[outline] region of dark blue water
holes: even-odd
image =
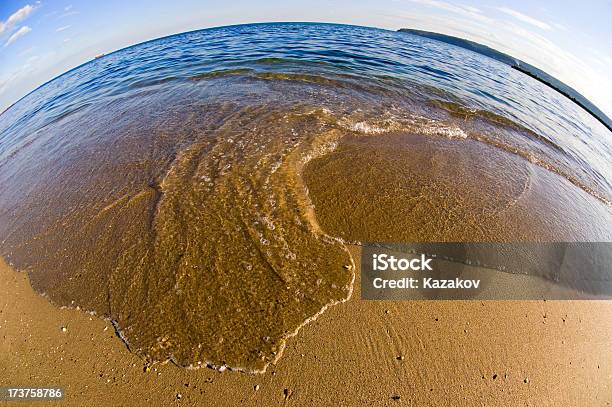
[[[612,196],[611,178],[612,150],[609,131],[573,102],[544,85],[487,57],[439,42],[407,34],[353,26],[318,24],[259,24],[216,28],[176,35],[133,46],[89,62],[51,81],[24,98],[0,117],[0,164],[39,136],[38,130],[78,113],[88,115],[116,100],[179,86],[200,75],[213,72],[238,69],[237,74],[270,73],[298,73],[333,79],[349,87],[372,82],[388,90],[389,94],[402,95],[416,105],[432,100],[449,100],[471,108],[495,113],[530,129],[539,136],[527,135],[523,141],[507,136],[506,142],[541,164],[563,174],[595,195],[609,202]],[[538,145],[542,140],[554,145],[553,149]]]

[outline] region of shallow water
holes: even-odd
[[[610,240],[610,132],[584,111],[549,88],[493,60],[445,44],[404,34],[358,27],[314,24],[265,24],[221,28],[176,35],[127,48],[74,69],[28,95],[0,117],[0,253],[16,266],[29,272],[33,286],[57,304],[80,307],[113,320],[130,349],[153,361],[171,359],[182,366],[220,365],[259,372],[280,355],[288,337],[331,304],[347,299],[352,289],[352,262],[343,241],[464,240]]]

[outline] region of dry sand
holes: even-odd
[[[186,370],[170,364],[153,366],[148,372],[142,360],[130,353],[115,333],[111,324],[77,310],[56,308],[32,290],[26,274],[13,271],[5,263],[0,263],[0,386],[63,386],[67,397],[57,405],[96,405],[297,405],[374,406],[421,405],[606,406],[612,402],[612,367],[610,350],[612,346],[612,301],[559,302],[433,301],[364,301],[360,299],[358,270],[353,297],[348,302],[331,308],[290,340],[282,358],[264,374],[255,375],[226,371],[221,373],[210,369]],[[352,253],[357,259],[359,248],[352,247]]]

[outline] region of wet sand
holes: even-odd
[[[585,122],[566,127],[565,116],[575,119],[571,107],[546,100],[530,105],[535,89],[505,78],[492,66],[466,70],[462,54],[422,84],[412,82],[436,54],[417,45],[409,63],[394,51],[407,45],[389,38],[372,44],[370,35],[361,36],[357,47],[349,46],[343,33],[335,44],[320,36],[321,27],[299,31],[298,40],[313,46],[270,58],[293,35],[274,26],[254,43],[252,33],[230,31],[230,37],[194,33],[142,44],[78,69],[38,91],[0,126],[0,142],[0,255],[22,275],[2,267],[0,380],[15,385],[61,385],[67,388],[68,404],[240,404],[287,405],[502,404],[598,405],[609,399],[610,302],[367,302],[360,299],[352,267],[359,253],[345,242],[611,241],[612,216],[607,179],[607,143]],[[454,95],[459,90],[510,95],[526,104],[501,109],[496,97],[474,100],[493,111],[477,109]],[[440,71],[455,85],[437,89]],[[575,147],[575,137],[589,140],[589,149]],[[219,51],[232,53],[231,62],[219,57]],[[166,50],[183,49],[179,59]],[[202,367],[198,372],[173,366]],[[255,376],[229,371],[263,372]],[[83,311],[109,319],[108,323]]]
[[[332,307],[289,340],[284,356],[261,375],[208,369],[186,370],[170,364],[155,365],[147,372],[143,359],[129,352],[109,323],[74,309],[58,309],[31,289],[26,273],[17,273],[1,262],[0,267],[0,386],[64,386],[67,398],[57,405],[149,405],[153,402],[164,405],[338,405],[342,406],[447,405],[603,406],[610,405],[612,370],[609,355],[611,333],[612,301],[519,302],[473,301],[360,301],[358,269],[354,295],[348,302]],[[351,246],[351,253],[357,259],[359,247]]]
[[[380,88],[378,82],[362,81],[356,88],[345,81],[283,73],[239,77],[225,71],[224,76],[201,78],[153,96],[134,95],[90,116],[92,132],[83,132],[83,119],[76,114],[48,125],[31,145],[24,140],[11,158],[0,163],[0,255],[17,270],[27,271],[33,288],[59,306],[77,307],[112,320],[132,352],[152,362],[170,360],[184,367],[210,366],[261,373],[280,356],[287,341],[306,322],[349,296],[353,277],[351,259],[343,242],[502,241],[611,241],[612,214],[606,204],[541,162],[543,150],[551,148],[511,121],[475,111],[469,121],[430,105],[417,104]]]
[[[399,132],[391,132],[373,137],[347,136],[341,140],[336,150],[311,162],[305,169],[304,176],[315,210],[317,220],[324,232],[350,242],[487,242],[611,241],[612,212],[607,206],[559,175],[507,151],[473,139],[457,140]]]

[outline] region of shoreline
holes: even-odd
[[[263,375],[205,369],[192,370],[180,368],[170,363],[147,366],[143,359],[130,352],[116,335],[111,323],[75,309],[59,309],[32,290],[26,274],[15,271],[0,263],[0,333],[0,386],[35,386],[56,385],[65,387],[66,397],[60,405],[83,405],[83,401],[123,403],[129,398],[132,405],[144,405],[153,399],[166,404],[197,405],[204,402],[219,405],[259,405],[264,404],[307,405],[418,405],[425,404],[446,405],[505,404],[605,405],[610,395],[608,384],[612,369],[604,360],[612,331],[605,323],[612,317],[612,301],[360,301],[359,264],[356,264],[353,296],[347,302],[330,308],[288,340],[283,354]],[[352,257],[359,255],[359,247],[349,246]]]

